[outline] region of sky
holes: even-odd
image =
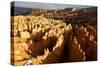
[[[78,5],[64,4],[60,4],[52,3],[48,3],[34,2],[30,2],[18,1],[14,1],[14,6],[19,7],[32,8],[38,8],[51,9],[58,9],[71,8],[83,8],[91,7],[93,6],[88,6],[84,5],[86,6],[82,5]]]

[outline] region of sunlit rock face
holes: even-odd
[[[10,51],[12,51],[12,58],[11,58],[15,65],[22,65],[29,61],[30,60],[31,60],[31,64],[40,64],[51,63],[55,63],[60,61],[64,50],[64,46],[65,40],[70,34],[72,29],[71,24],[67,25],[62,21],[61,20],[47,19],[41,16],[36,16],[38,17],[32,16],[15,16],[11,18],[16,19],[11,21],[13,21],[12,26],[13,27],[15,27],[11,30],[12,32],[12,48],[14,48]],[[16,38],[19,41],[17,42],[16,43]],[[22,53],[17,55],[18,51],[20,53]],[[21,54],[25,54],[24,56]],[[20,49],[18,48],[19,46],[20,48]],[[15,34],[16,32],[16,36]],[[18,62],[19,61],[21,62]]]
[[[87,9],[83,11],[84,10],[79,10],[73,9],[72,11],[70,10],[67,17],[62,19],[66,19],[64,20],[60,19],[48,18],[44,16],[21,16],[23,15],[16,16],[12,16],[11,19],[11,64],[16,65],[20,65],[37,64],[43,64],[56,63],[69,62],[86,61],[97,60],[97,32],[96,25],[97,27],[96,19],[96,15],[91,13],[91,10],[90,12]],[[88,16],[84,18],[85,14],[86,16],[88,12],[89,13],[92,15],[89,16],[88,14]],[[90,19],[90,22],[87,20]],[[68,24],[67,22],[66,20],[68,20]],[[65,16],[67,15],[62,15]],[[70,24],[69,22],[70,20]]]

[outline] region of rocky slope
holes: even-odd
[[[54,63],[71,62],[82,61],[86,61],[97,60],[97,30],[96,26],[97,26],[96,16],[95,9],[91,10],[90,9],[82,10],[77,10],[79,11],[72,9],[74,10],[70,9],[73,11],[69,11],[68,18],[63,18],[64,20],[60,19],[55,19],[47,18],[42,15],[43,16],[12,16],[11,19],[11,64],[15,65],[19,65],[36,64],[41,64]],[[49,17],[51,17],[50,15]],[[69,22],[70,20],[70,24]],[[88,14],[90,15],[87,15]],[[88,17],[85,17],[86,16]]]
[[[31,64],[35,64],[52,63],[58,62],[60,61],[63,54],[64,48],[65,38],[68,38],[70,34],[72,29],[71,24],[67,25],[60,20],[48,19],[45,18],[41,16],[36,17],[34,16],[15,16],[11,18],[15,19],[11,21],[13,22],[12,25],[12,33],[11,37],[12,41],[12,53],[11,51],[12,55],[11,53],[12,59],[11,57],[12,64],[17,65],[23,65],[27,63],[25,62],[23,62],[27,60],[27,62],[30,60],[31,60]],[[20,62],[22,63],[19,63]]]

